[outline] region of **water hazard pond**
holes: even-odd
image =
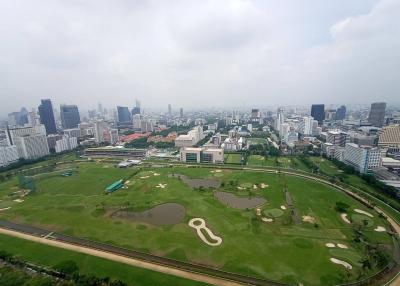
[[[268,201],[267,200],[261,197],[240,197],[234,194],[227,192],[219,191],[215,191],[214,194],[215,198],[219,200],[222,203],[229,206],[230,207],[238,209],[250,209],[264,204]]]
[[[145,211],[141,212],[136,212],[128,210],[119,210],[115,212],[112,216],[115,218],[119,218],[126,219],[138,222],[142,222],[154,225],[172,225],[177,224],[183,221],[185,214],[186,210],[182,205],[175,203],[166,203],[154,207]]]

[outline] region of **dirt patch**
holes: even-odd
[[[220,186],[220,182],[217,180],[213,178],[207,179],[206,178],[198,179],[199,178],[193,179],[188,177],[184,175],[178,174],[171,174],[167,177],[177,178],[181,180],[190,187],[193,188],[198,188],[202,187],[207,188],[217,188]]]
[[[374,230],[374,231],[379,232],[385,232],[386,230],[386,228],[381,226],[377,226]]]
[[[157,206],[151,209],[141,212],[137,212],[126,210],[119,210],[113,213],[111,217],[131,220],[137,222],[142,222],[151,224],[159,226],[162,225],[172,225],[177,224],[183,221],[186,212],[185,208],[181,205],[176,203],[166,203]]]
[[[219,191],[215,191],[214,194],[215,198],[217,198],[220,202],[233,208],[242,209],[250,209],[264,204],[268,201],[267,200],[261,197],[240,197],[228,192]]]

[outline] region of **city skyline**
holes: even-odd
[[[161,109],[169,103],[187,109],[193,106],[204,108],[211,106],[221,107],[227,104],[253,106],[324,103],[341,104],[361,104],[365,102],[384,101],[389,104],[398,104],[400,87],[395,75],[399,67],[400,31],[396,22],[400,14],[400,2],[391,0],[371,1],[336,1],[332,3],[314,3],[305,9],[302,3],[246,1],[197,2],[193,1],[161,3],[145,2],[116,2],[112,5],[102,1],[80,3],[56,2],[38,4],[27,2],[5,2],[0,17],[1,26],[13,28],[0,30],[0,35],[7,44],[0,47],[0,82],[2,98],[14,98],[1,102],[0,115],[18,109],[21,102],[28,106],[35,106],[41,98],[50,98],[58,104],[76,104],[83,109],[89,109],[98,101],[107,106],[133,106],[135,97],[142,99],[145,106]],[[60,15],[52,11],[63,11]]]

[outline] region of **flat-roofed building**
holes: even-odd
[[[222,148],[209,148],[201,147],[197,148],[189,147],[185,147],[180,149],[180,158],[182,162],[193,163],[223,163],[224,159],[224,152]]]
[[[50,154],[49,148],[46,135],[40,134],[28,134],[21,136],[14,138],[14,142],[17,147],[19,157],[30,160],[39,158]]]
[[[347,143],[345,147],[344,162],[349,165],[355,168],[358,172],[362,173],[366,173],[371,171],[376,168],[381,167],[382,162],[381,159],[381,154],[378,148],[374,148],[369,146],[360,146],[356,144],[352,143]]]

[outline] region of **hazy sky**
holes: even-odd
[[[147,1],[121,0],[68,0],[64,1],[50,0],[0,0],[0,114],[18,110],[21,106],[36,107],[41,98],[51,98],[56,105],[61,103],[76,104],[83,108],[97,107],[97,101],[110,108],[118,105],[133,106],[135,97],[146,107],[163,107],[170,103],[175,107],[249,106],[258,105],[329,103],[367,103],[378,100],[396,103],[400,102],[400,0],[394,0],[291,0],[230,1],[216,0]]]

